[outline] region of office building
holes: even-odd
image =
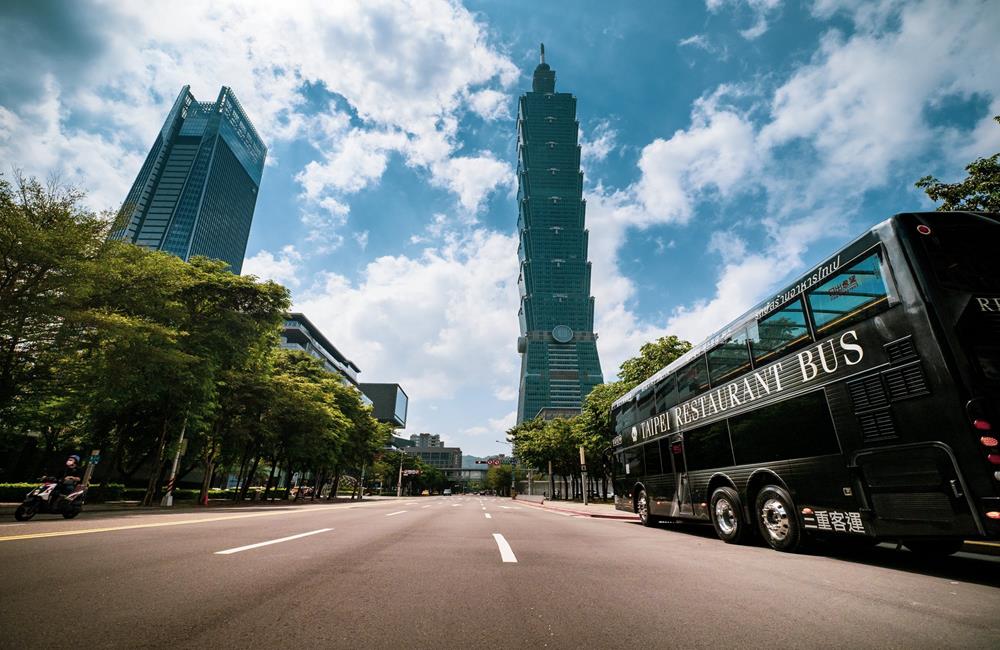
[[[518,120],[518,218],[520,275],[519,280],[520,297],[518,350],[521,360],[517,423],[540,417],[572,416],[580,412],[582,400],[594,386],[603,383],[594,330],[594,298],[590,295],[591,267],[587,259],[588,232],[585,228],[585,202],[582,197],[582,178],[575,96],[555,91],[555,73],[546,62],[542,45],[541,60],[534,72],[532,90],[520,97]]]
[[[357,365],[340,352],[323,334],[318,328],[301,313],[289,313],[283,325],[279,346],[283,348],[303,351],[320,360],[328,371],[338,374],[349,383],[359,388],[358,375],[360,371]]]
[[[227,262],[234,274],[241,271],[266,155],[266,148],[230,88],[223,86],[215,102],[197,102],[188,86],[184,86],[169,113],[119,213],[110,238],[131,242],[147,248],[169,252],[185,260],[200,255]]]

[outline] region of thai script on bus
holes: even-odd
[[[795,285],[784,292],[775,296],[762,307],[756,314],[756,318],[760,319],[790,300],[803,293],[838,270],[840,266],[840,256],[838,255],[835,259],[818,268],[810,275],[804,278]]]

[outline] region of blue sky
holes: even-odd
[[[213,3],[211,7],[165,3],[64,2],[6,3],[0,14],[0,163],[42,176],[54,174],[87,190],[94,208],[113,208],[122,200],[175,95],[188,83],[198,99],[213,100],[222,84],[231,86],[270,149],[243,270],[289,285],[295,302],[362,371],[363,381],[399,381],[411,397],[409,433],[430,431],[476,455],[494,452],[514,417],[518,374],[514,178],[516,97],[528,88],[541,40],[557,76],[557,89],[578,96],[600,355],[607,379],[644,342],[670,332],[697,341],[873,223],[895,212],[932,207],[912,184],[927,172],[952,180],[972,158],[1000,151],[1000,131],[989,119],[999,113],[1000,3],[985,1],[733,0],[627,2],[493,0],[369,2]]]

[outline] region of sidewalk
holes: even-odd
[[[638,521],[638,515],[616,509],[612,504],[603,504],[592,503],[585,506],[580,502],[566,501],[551,501],[547,500],[537,501],[538,497],[527,498],[520,495],[514,499],[522,504],[534,507],[596,518],[614,519],[632,521]]]
[[[82,513],[117,512],[163,512],[186,511],[199,511],[207,509],[257,507],[281,507],[296,506],[305,507],[311,505],[327,505],[351,502],[349,498],[338,498],[331,501],[324,498],[315,501],[304,499],[299,501],[291,500],[254,501],[248,500],[237,502],[227,499],[216,499],[210,500],[207,506],[202,506],[192,501],[175,501],[172,507],[164,507],[157,505],[143,507],[139,501],[121,501],[101,503],[85,503]],[[14,512],[21,503],[9,502],[0,503],[0,516],[12,516]],[[365,496],[362,502],[383,500],[389,497],[371,496]],[[353,503],[359,503],[356,499]]]

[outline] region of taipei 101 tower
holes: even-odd
[[[575,96],[555,91],[555,73],[545,61],[545,45],[541,46],[541,61],[534,71],[532,90],[520,97],[518,121],[518,218],[520,274],[519,279],[520,298],[518,351],[521,355],[521,365],[517,423],[540,416],[545,419],[578,415],[583,397],[603,381],[594,332],[594,299],[590,294],[591,266],[587,259],[588,232],[585,228],[585,203],[583,199]]]

